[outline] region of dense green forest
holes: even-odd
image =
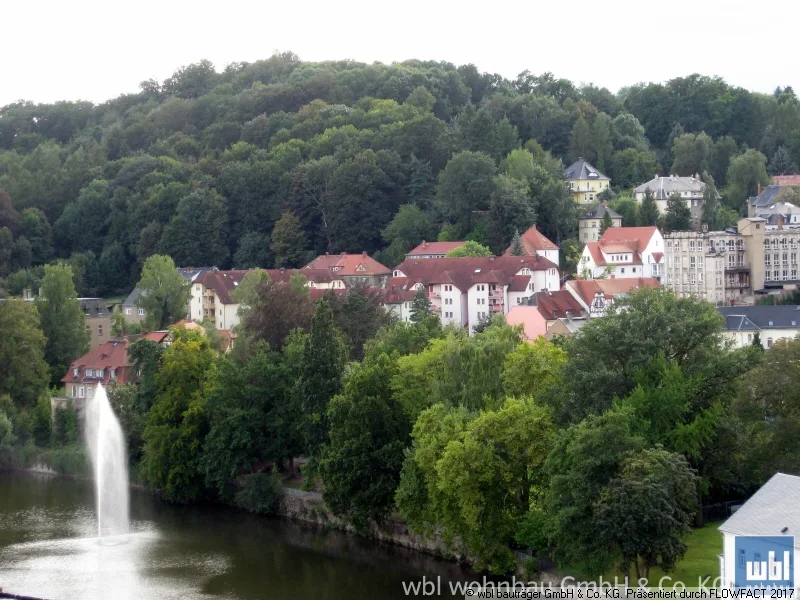
[[[388,65],[339,61],[310,64],[287,52],[258,62],[232,64],[219,73],[207,60],[181,68],[166,80],[141,82],[140,91],[99,104],[67,101],[54,104],[16,103],[0,108],[0,217],[0,273],[10,294],[42,281],[41,265],[58,258],[70,261],[79,295],[112,294],[127,291],[137,280],[145,259],[154,253],[169,254],[177,264],[246,267],[297,266],[314,254],[329,251],[371,252],[391,267],[411,245],[423,239],[473,238],[497,251],[507,246],[514,232],[535,222],[544,233],[562,245],[577,237],[575,211],[562,184],[562,163],[583,156],[611,177],[617,195],[659,173],[705,174],[717,183],[728,211],[741,211],[746,197],[767,180],[767,172],[789,173],[800,160],[800,106],[790,87],[766,96],[730,86],[720,79],[697,75],[625,88],[616,93],[591,85],[581,87],[547,73],[537,76],[524,72],[512,81],[469,65],[414,60]]]

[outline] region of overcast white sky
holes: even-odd
[[[765,93],[789,84],[800,91],[797,43],[792,28],[800,19],[799,0],[674,0],[667,2],[640,0],[605,0],[468,2],[351,0],[260,1],[142,0],[136,2],[27,0],[2,2],[0,45],[0,106],[22,98],[42,102],[83,99],[98,102],[138,89],[138,82],[150,78],[165,79],[178,67],[208,57],[220,71],[229,62],[258,60],[278,51],[292,50],[305,60],[344,59],[390,62],[412,58],[444,60],[457,64],[474,63],[482,71],[497,72],[511,79],[526,68],[535,74],[548,71],[577,82],[591,82],[613,90],[642,81],[661,81],[695,72],[724,77],[729,83]]]

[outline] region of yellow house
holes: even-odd
[[[582,158],[578,158],[580,159],[565,169],[564,174],[565,179],[569,187],[572,192],[573,198],[577,204],[591,206],[598,202],[597,195],[610,187],[610,179],[605,175],[600,172]]]

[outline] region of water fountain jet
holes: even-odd
[[[93,398],[87,398],[85,414],[85,430],[86,444],[93,467],[98,528],[98,534],[101,544],[114,545],[124,542],[129,531],[129,489],[126,445],[121,426],[111,407],[104,387],[98,384]]]

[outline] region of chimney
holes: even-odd
[[[760,196],[761,192],[761,186],[760,181],[757,185],[757,196]]]
[[[362,252],[362,257],[367,257],[367,252],[365,251]]]
[[[284,273],[285,271],[285,267],[281,267],[280,269],[281,273]]]
[[[423,248],[427,248],[428,244],[424,239],[422,242],[422,246]]]
[[[328,251],[327,253],[326,251],[325,256],[328,257],[329,255]]]
[[[783,229],[784,221],[783,216],[779,214],[778,213],[777,225],[777,229],[781,230]]]

